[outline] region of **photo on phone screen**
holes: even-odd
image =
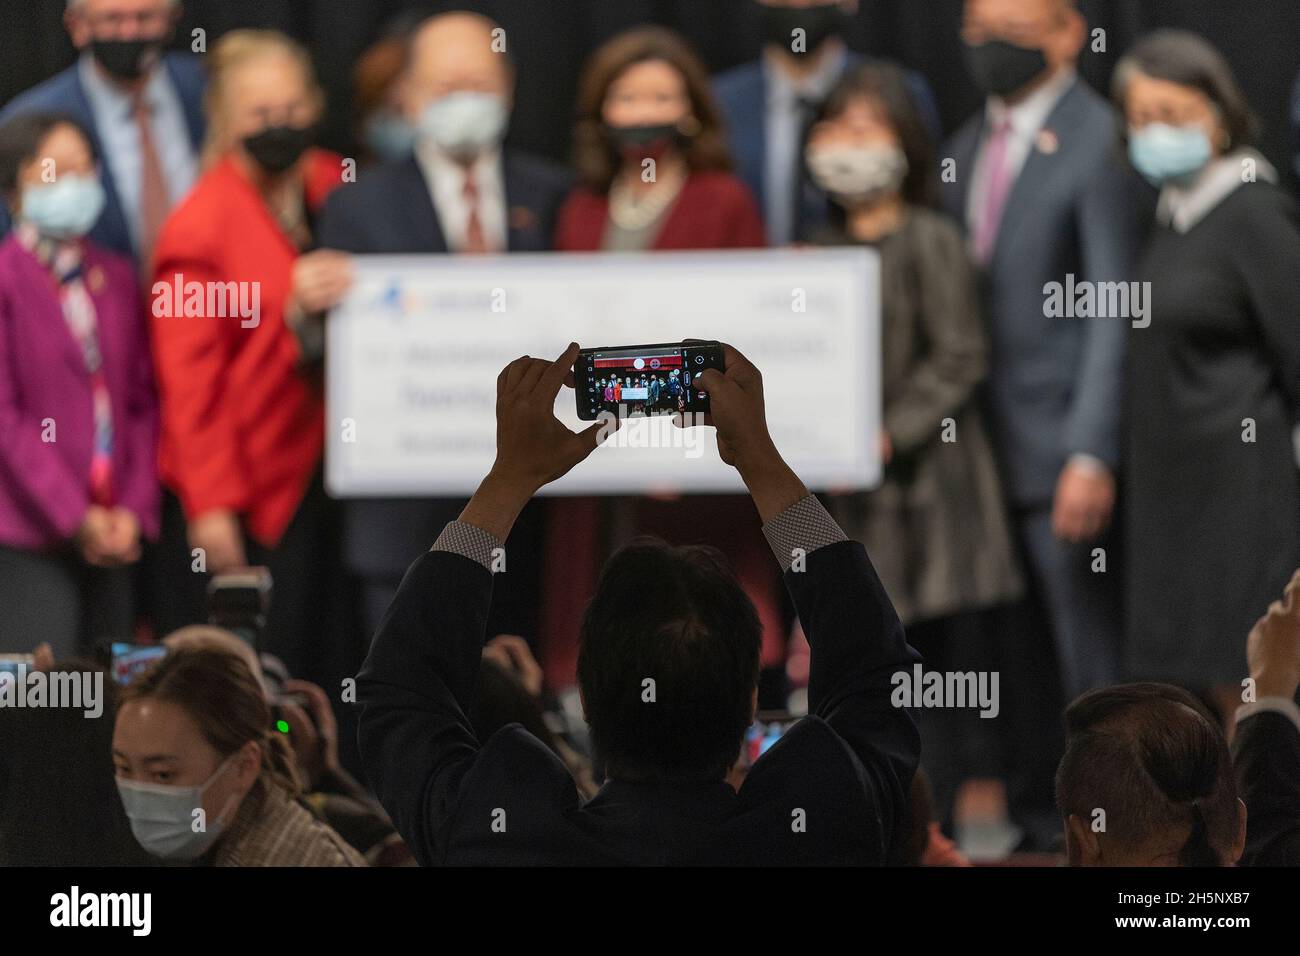
[[[575,387],[578,416],[583,421],[596,421],[604,411],[622,418],[660,416],[687,412],[701,414],[709,412],[708,394],[692,386],[695,377],[707,368],[725,370],[721,344],[713,341],[633,346],[606,347],[581,351],[574,367]]]
[[[111,645],[111,676],[118,685],[125,686],[157,660],[166,655],[167,649],[164,645],[142,645],[116,642]]]

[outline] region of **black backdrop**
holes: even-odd
[[[755,57],[758,40],[749,0],[482,0],[467,4],[501,23],[521,73],[511,139],[517,145],[561,160],[568,151],[568,124],[578,72],[584,59],[597,43],[623,28],[646,21],[668,25],[687,35],[715,71]],[[1090,81],[1104,89],[1118,55],[1139,35],[1160,25],[1194,29],[1213,41],[1229,57],[1263,125],[1263,151],[1281,169],[1289,170],[1288,99],[1300,66],[1300,0],[1080,0],[1091,25],[1106,30],[1107,54],[1085,54],[1082,70]],[[243,26],[274,26],[305,40],[316,58],[332,106],[325,133],[326,144],[347,151],[351,147],[346,109],[350,66],[387,20],[407,9],[435,4],[408,0],[186,0],[181,38],[197,27],[205,29],[209,43],[226,30]],[[951,129],[977,107],[978,98],[963,67],[957,31],[962,0],[863,0],[852,45],[867,52],[889,55],[925,73],[933,83],[946,127]],[[60,23],[66,0],[0,0],[0,103],[72,62],[73,52]]]

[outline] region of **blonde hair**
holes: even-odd
[[[286,56],[298,64],[317,113],[324,107],[324,95],[317,81],[315,69],[305,48],[293,39],[277,31],[256,29],[239,29],[226,34],[214,45],[207,58],[208,82],[204,103],[208,129],[203,149],[203,163],[206,167],[216,161],[232,144],[228,142],[221,120],[230,76],[248,63],[270,56]]]

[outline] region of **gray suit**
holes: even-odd
[[[1128,321],[1118,318],[1050,318],[1045,315],[1045,285],[1073,275],[1078,282],[1127,281],[1140,238],[1142,194],[1117,145],[1118,120],[1106,101],[1077,79],[1056,103],[1009,194],[991,257],[981,276],[981,301],[989,328],[991,371],[986,389],[990,422],[1023,546],[1054,628],[1064,691],[1070,696],[1118,679],[1118,598],[1109,546],[1106,574],[1091,571],[1091,550],[1107,540],[1072,547],[1052,536],[1050,516],[1056,482],[1069,457],[1079,453],[1095,456],[1115,470],[1119,459],[1120,389]],[[969,185],[983,136],[986,115],[982,111],[957,133],[943,154],[956,160],[956,182],[943,184],[942,203],[950,214],[965,223]]]

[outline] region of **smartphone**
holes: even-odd
[[[111,656],[110,673],[117,684],[124,686],[130,683],[154,662],[166,655],[167,649],[163,644],[147,645],[114,642],[111,646]]]
[[[208,586],[208,618],[210,624],[232,631],[260,653],[261,634],[265,626],[272,590],[272,575],[266,567],[248,567],[213,576]]]
[[[694,341],[651,345],[607,347],[581,351],[573,368],[578,417],[585,421],[596,421],[604,411],[622,418],[690,413],[704,414],[709,411],[708,394],[692,386],[694,378],[708,368],[726,371],[722,347],[717,341]]]
[[[749,768],[779,740],[799,719],[787,712],[774,711],[772,712],[759,712],[745,735],[740,762],[743,767]]]

